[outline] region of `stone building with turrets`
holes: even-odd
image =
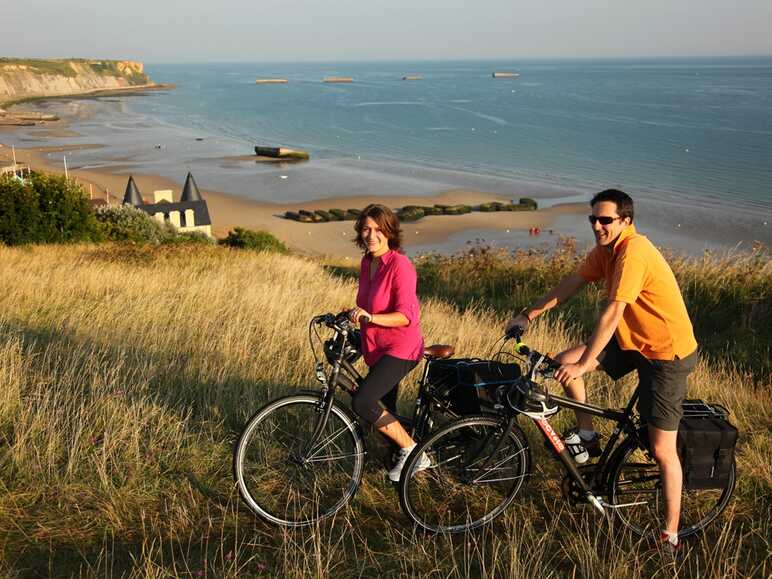
[[[181,232],[201,232],[211,237],[211,222],[206,202],[202,197],[191,173],[188,173],[179,202],[173,202],[172,190],[162,190],[154,191],[153,203],[145,203],[131,175],[129,179],[122,204],[133,206],[149,214],[159,221],[171,223]]]

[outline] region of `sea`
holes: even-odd
[[[534,197],[542,207],[568,202],[587,202],[595,191],[614,187],[628,192],[636,202],[638,228],[658,244],[691,253],[717,249],[750,249],[755,240],[772,246],[772,57],[629,60],[515,60],[412,62],[146,64],[146,71],[155,82],[176,84],[176,88],[142,95],[49,101],[42,106],[70,120],[70,136],[47,137],[48,144],[105,143],[103,148],[67,152],[69,166],[164,175],[181,183],[190,169],[201,188],[239,194],[259,201],[288,202],[363,195],[428,195],[451,189],[475,189],[513,198]],[[457,234],[439,244],[413,250],[456,251],[475,239],[506,247],[535,243],[525,235],[478,229]],[[292,147],[310,151],[311,162],[291,165],[270,165],[235,159],[252,153],[255,145]],[[555,234],[572,235],[589,244],[592,239],[585,217],[563,216],[555,224]],[[42,128],[2,137],[23,147],[46,132]],[[322,83],[329,76],[352,77],[352,83]],[[287,84],[255,84],[263,78],[284,78]],[[516,78],[493,78],[493,72],[516,72]]]

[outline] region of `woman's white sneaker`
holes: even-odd
[[[388,472],[389,479],[393,482],[398,482],[405,464],[410,454],[414,449],[416,445],[414,444],[413,446],[400,449],[397,457],[397,461],[394,467]],[[414,473],[428,468],[432,463],[426,453],[422,453],[421,457],[414,469]]]

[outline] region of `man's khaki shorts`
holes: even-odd
[[[686,392],[688,375],[693,371],[698,359],[698,350],[684,358],[671,360],[650,360],[637,351],[621,349],[613,336],[609,343],[597,358],[601,367],[612,379],[616,380],[636,369],[639,377],[639,399],[637,403],[637,409],[643,421],[664,431],[677,431],[682,414],[682,405]]]

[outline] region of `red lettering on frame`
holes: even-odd
[[[546,419],[539,419],[535,421],[539,428],[543,431],[558,454],[562,452],[565,449],[565,445],[561,438]]]

